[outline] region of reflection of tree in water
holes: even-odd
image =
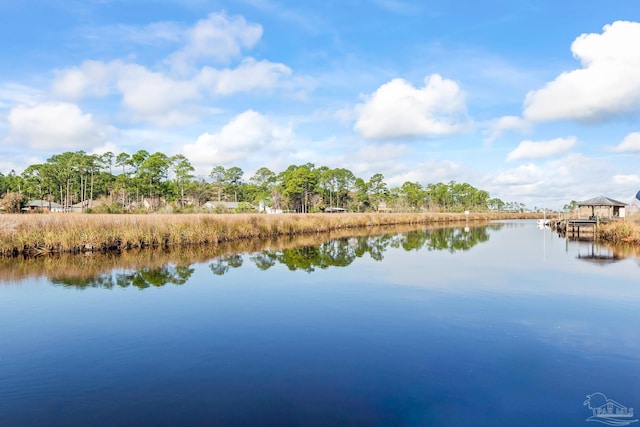
[[[350,265],[354,260],[367,254],[376,261],[381,261],[387,248],[401,248],[406,251],[426,249],[430,251],[437,250],[446,250],[450,252],[465,251],[478,244],[489,240],[488,226],[474,228],[445,228],[415,231],[402,234],[387,234],[376,236],[366,236],[331,240],[314,246],[304,246],[276,251],[266,251],[254,254],[250,258],[260,270],[266,270],[274,266],[278,263],[286,265],[290,270],[303,270],[312,273],[316,268],[325,269],[329,267],[341,267]]]
[[[383,261],[385,251],[389,248],[400,248],[406,251],[419,250],[440,251],[445,250],[450,252],[465,251],[478,244],[489,240],[489,230],[500,228],[501,224],[496,225],[467,228],[448,228],[426,229],[401,233],[390,233],[373,236],[368,235],[333,239],[314,245],[306,245],[283,249],[255,252],[248,258],[261,270],[267,270],[278,264],[285,265],[290,271],[301,270],[311,273],[317,269],[326,269],[330,267],[344,267],[349,265],[357,258],[361,258],[368,254],[375,261]],[[164,286],[168,284],[181,285],[188,281],[195,269],[187,265],[167,264],[161,267],[145,267],[123,272],[112,272],[100,274],[94,277],[50,278],[53,283],[71,287],[84,288],[100,288],[111,289],[115,287],[136,287],[141,289]],[[242,254],[236,253],[216,257],[209,261],[209,268],[214,275],[225,275],[230,269],[241,267],[244,259]]]
[[[341,267],[350,265],[356,257],[354,246],[351,243],[352,239],[345,238],[327,241],[316,246],[303,246],[284,250],[276,254],[276,260],[285,265],[291,270],[303,270],[309,272],[313,272],[316,268],[325,269],[332,266]]]
[[[276,252],[272,251],[263,251],[265,252],[254,253],[250,258],[254,263],[260,270],[267,270],[277,264],[277,256]]]
[[[111,289],[117,286],[124,288],[131,286],[141,289],[149,288],[151,286],[160,287],[168,284],[181,285],[187,282],[195,270],[190,266],[180,266],[167,265],[157,268],[141,268],[131,272],[115,273],[106,273],[93,278],[65,278],[51,279],[52,283],[70,287],[83,288],[100,288]]]
[[[217,258],[209,264],[209,267],[215,275],[223,275],[228,272],[229,268],[237,268],[243,265],[243,261],[242,256],[238,254],[234,254],[230,255],[224,256]]]
[[[431,251],[437,250],[438,251],[446,250],[452,253],[459,251],[466,251],[479,243],[485,242],[489,240],[489,234],[486,227],[479,227],[466,229],[456,228],[448,228],[406,233],[403,237],[401,244],[402,248],[406,250],[417,250],[425,248]]]

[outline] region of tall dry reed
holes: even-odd
[[[336,230],[389,225],[443,223],[531,217],[536,216],[523,214],[471,213],[468,217],[463,214],[432,213],[428,214],[381,214],[375,213],[349,214],[288,214],[274,215],[252,214],[186,214],[182,215],[160,214],[138,215],[115,215],[57,214],[0,214],[0,256],[14,256],[21,254],[55,253],[120,250],[152,246],[163,246],[213,244],[244,239],[326,232]]]
[[[618,221],[602,224],[598,229],[598,238],[602,240],[614,243],[625,242],[640,244],[640,221],[634,220],[628,220],[626,221]]]

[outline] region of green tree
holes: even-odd
[[[316,190],[316,186],[319,180],[313,164],[309,163],[301,166],[291,165],[285,171],[278,175],[279,185],[281,189],[283,197],[287,200],[287,204],[297,212],[305,213],[310,211],[310,195]]]
[[[222,199],[222,194],[224,186],[226,174],[226,169],[220,165],[213,168],[209,176],[213,179],[213,184],[217,191],[218,201],[219,203]]]
[[[233,192],[234,196],[234,202],[238,202],[238,194],[243,184],[242,179],[244,173],[241,168],[237,167],[232,167],[224,171],[224,183],[226,191]]]
[[[140,172],[140,169],[145,160],[150,156],[149,152],[145,150],[138,150],[137,152],[131,155],[128,159],[127,165],[133,169],[132,174],[133,178],[131,183],[135,186],[136,202],[140,202],[140,192],[144,185],[146,181],[147,177],[143,176],[144,174]]]
[[[570,200],[572,201],[568,203],[563,206],[563,210],[570,212],[574,211],[577,208],[578,202],[574,200]]]
[[[166,195],[164,190],[166,189],[165,184],[171,164],[170,158],[162,152],[157,152],[146,157],[138,167],[136,175],[145,191],[145,192],[150,198],[154,198]]]
[[[417,182],[405,182],[401,188],[401,193],[405,200],[408,206],[412,210],[416,210],[420,209],[423,205],[425,198],[425,193],[421,185]]]
[[[276,174],[266,167],[260,167],[249,180],[248,190],[251,201],[256,204],[271,202],[271,192],[276,181]]]
[[[185,191],[185,187],[190,183],[194,176],[195,168],[183,154],[171,156],[170,161],[175,177],[176,186],[180,191],[180,205],[184,206]]]

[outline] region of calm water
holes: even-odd
[[[615,419],[622,422],[640,418],[640,261],[587,242],[568,242],[528,222],[508,222],[480,228],[460,228],[335,240],[317,245],[220,256],[210,260],[97,273],[94,277],[75,277],[34,271],[33,277],[0,281],[0,426],[343,425],[508,426],[587,426],[594,411],[583,405],[587,395],[600,392],[624,407],[635,408],[638,416]]]

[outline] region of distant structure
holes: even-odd
[[[26,203],[24,208],[21,210],[28,212],[64,212],[64,207],[56,202],[41,200],[31,200]]]
[[[604,196],[599,196],[594,198],[580,202],[577,205],[579,209],[579,218],[584,219],[611,219],[624,218],[626,213],[627,204]]]

